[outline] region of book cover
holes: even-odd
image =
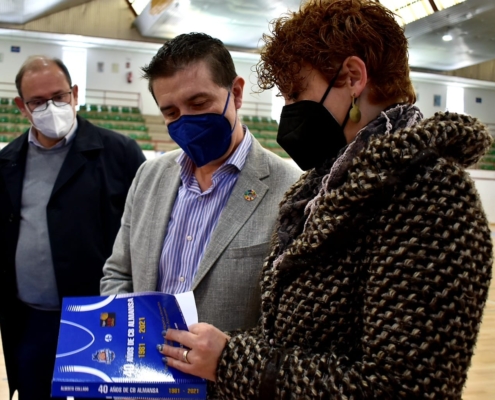
[[[182,372],[167,366],[162,360],[162,356],[155,347],[165,341],[161,333],[165,329],[172,328],[186,330],[188,325],[197,320],[192,292],[177,295],[173,295],[156,292],[148,292],[105,296],[71,297],[63,298],[61,320],[55,366],[52,383],[52,397],[121,398],[206,399],[206,380]],[[191,303],[191,295],[194,310],[192,320],[185,318],[186,313],[179,303]],[[180,346],[176,343],[167,342],[171,345]]]

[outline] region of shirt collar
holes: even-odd
[[[236,149],[224,162],[215,172],[214,175],[220,170],[225,168],[225,166],[230,165],[234,166],[238,171],[242,170],[244,165],[250,148],[252,143],[252,137],[249,130],[246,125],[242,125],[244,133],[244,137],[239,145]],[[192,161],[186,153],[182,152],[177,158],[176,161],[181,167],[181,173],[182,181],[185,182],[192,175],[194,170]]]
[[[74,123],[71,129],[67,135],[55,145],[49,148],[47,148],[40,143],[35,134],[32,125],[30,128],[28,135],[28,142],[38,147],[43,149],[50,150],[63,147],[69,144],[74,138],[78,127],[78,122],[76,117]]]

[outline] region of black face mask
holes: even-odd
[[[328,110],[322,105],[330,90],[333,86],[339,74],[340,70],[335,77],[334,77],[319,103],[308,100],[300,101],[283,107],[280,120],[277,137],[277,141],[280,145],[296,163],[303,170],[308,170],[321,165],[325,160],[336,156],[341,149],[347,144],[344,132],[344,128],[349,117],[348,112],[342,127]]]

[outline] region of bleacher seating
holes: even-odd
[[[82,117],[101,127],[119,132],[137,141],[140,146],[143,150],[155,150],[155,146],[152,141],[152,137],[148,134],[148,129],[145,120],[138,107],[130,107],[110,105],[81,105],[78,114]]]
[[[29,128],[30,124],[29,120],[21,115],[21,113],[15,104],[14,100],[10,98],[0,98],[0,142],[4,143],[12,141],[28,128]]]
[[[133,107],[105,106],[86,106],[80,108],[79,114],[97,125],[125,134],[138,142],[143,150],[169,151],[178,148],[178,145],[171,139],[161,118],[148,116],[149,122],[147,123],[144,117],[140,112],[139,108]],[[266,117],[254,116],[242,116],[242,122],[247,125],[252,133],[262,146],[280,156],[288,159],[287,153],[277,144],[276,139],[278,125],[276,121]],[[147,125],[153,127],[151,132]]]
[[[476,167],[476,168],[480,169],[485,170],[495,171],[495,142],[494,140],[491,147],[478,163]]]
[[[143,116],[138,107],[126,107],[111,105],[104,105],[86,104],[79,107],[78,114],[96,125],[119,132],[137,141],[143,150],[169,151],[178,148],[177,144],[171,139],[163,122],[162,116]],[[245,115],[241,117],[242,123],[247,125],[250,131],[263,147],[284,158],[288,158],[287,154],[278,144],[276,140],[278,125],[276,121],[266,117]],[[23,117],[12,99],[0,98],[0,142],[10,142],[31,126],[29,120]]]
[[[265,148],[284,158],[289,158],[288,154],[284,151],[276,141],[278,127],[278,123],[274,120],[270,118],[262,116],[252,116],[244,115],[241,119],[243,123],[247,126],[253,135],[260,143]]]

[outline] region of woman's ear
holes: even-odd
[[[345,84],[352,93],[353,93],[356,98],[360,96],[366,85],[368,81],[366,66],[363,60],[356,56],[351,56],[346,59],[343,64],[343,71],[347,74]]]

